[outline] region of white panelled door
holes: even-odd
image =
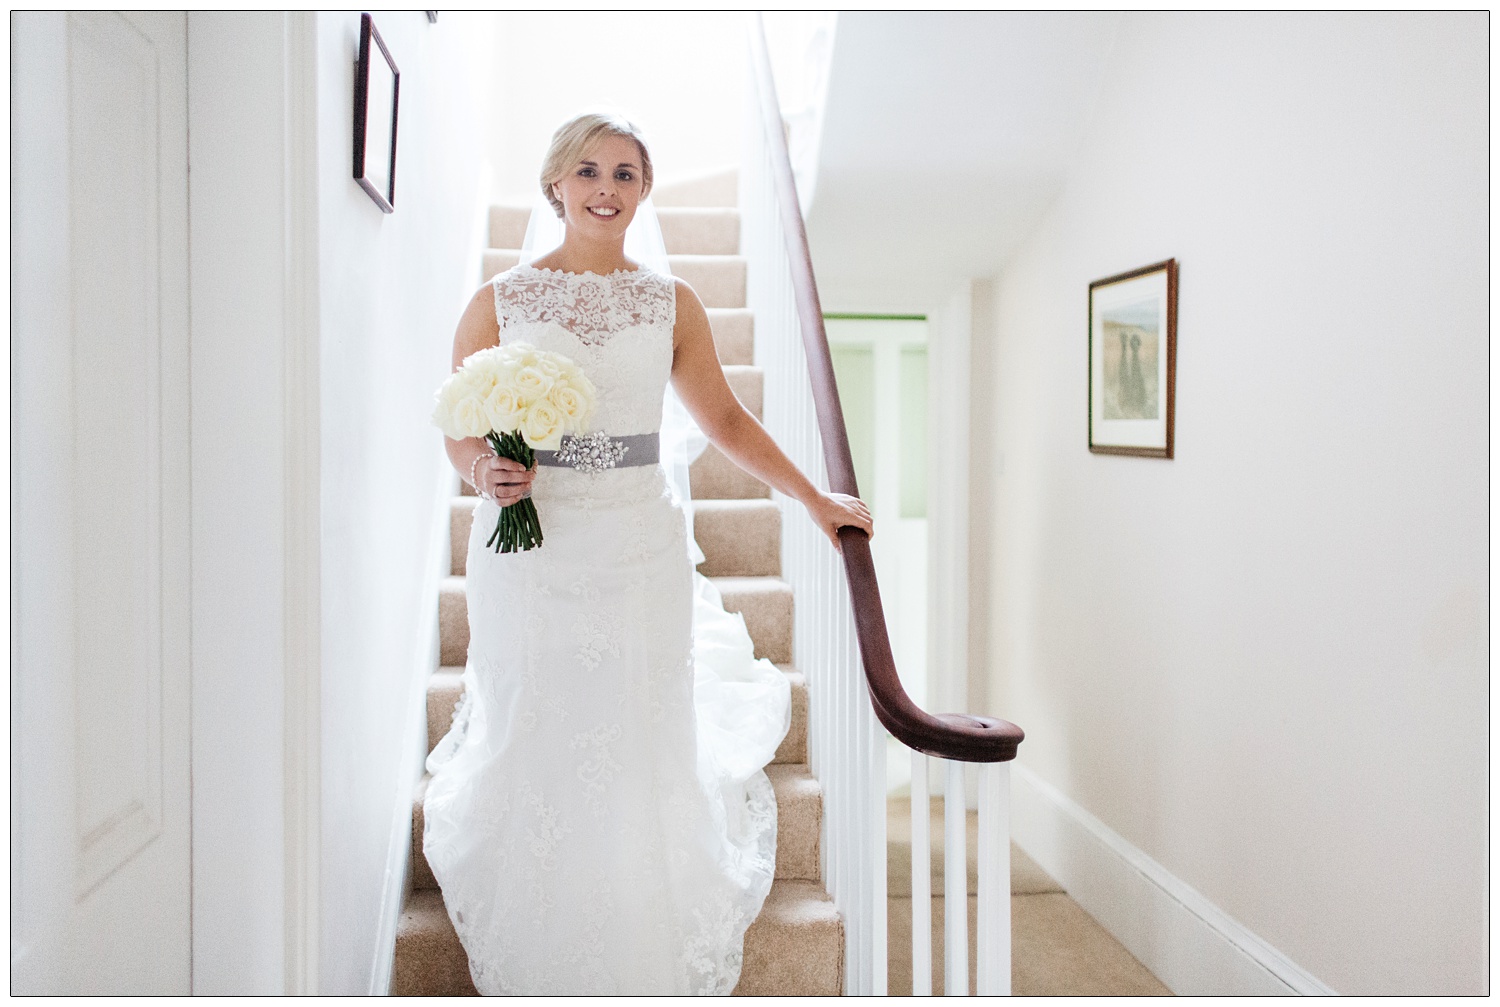
[[[189,407],[185,14],[177,13],[17,12],[12,13],[12,993],[186,994],[190,992],[189,555]]]

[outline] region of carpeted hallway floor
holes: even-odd
[[[1171,995],[1170,991],[1082,909],[1029,857],[1012,843],[1013,995]],[[911,899],[910,798],[897,796],[888,801],[889,991],[892,995],[911,995]],[[934,994],[943,994],[943,822],[941,798],[931,802],[932,892],[939,893],[932,898]],[[976,865],[977,813],[968,815],[970,986],[973,990],[977,923]]]

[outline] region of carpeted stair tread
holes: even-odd
[[[822,808],[822,789],[805,764],[772,764],[765,769],[777,799],[777,815],[776,878],[816,881],[820,878],[820,843]]]
[[[449,918],[440,891],[433,889],[412,891],[409,895],[398,926],[391,989],[393,996],[478,996],[469,973],[467,957]]]
[[[754,645],[756,657],[764,657],[775,663],[790,663],[792,659],[793,596],[791,586],[779,577],[709,577],[720,593],[725,610],[741,614]]]
[[[778,506],[769,499],[700,499],[693,502],[694,537],[705,555],[705,561],[698,566],[699,572],[708,577],[729,576],[778,576],[781,572],[781,514]]]
[[[462,677],[464,665],[442,667],[428,678],[426,706],[427,714],[427,750],[429,754],[449,729],[458,702],[464,691]]]
[[[773,764],[808,763],[808,725],[809,701],[806,677],[789,663],[781,663],[776,665],[787,674],[791,685],[791,719],[788,733],[776,753]]]
[[[743,970],[734,996],[842,995],[844,924],[829,895],[817,881],[778,881],[773,885],[761,913],[745,934]]]
[[[888,800],[887,833],[887,892],[890,897],[909,897],[911,893],[911,830],[909,797],[893,797]],[[1011,848],[1011,892],[1016,895],[1062,892],[1061,886],[1013,842]],[[931,797],[930,802],[929,828],[931,892],[940,896],[944,889],[945,855],[945,824],[942,797]],[[977,852],[978,820],[977,811],[966,810],[966,849],[968,894],[977,895]]]

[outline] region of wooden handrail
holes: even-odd
[[[1013,760],[1025,732],[1007,721],[969,714],[927,714],[910,699],[899,680],[888,635],[868,537],[860,528],[844,527],[838,533],[848,582],[860,652],[873,708],[884,727],[905,746],[941,758],[966,762],[998,762]],[[761,15],[757,14],[752,32],[753,61],[763,127],[772,157],[772,175],[787,241],[793,286],[831,491],[859,496],[803,219],[793,173]]]

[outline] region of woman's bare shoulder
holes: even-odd
[[[478,350],[498,345],[500,324],[495,304],[496,276],[479,287],[472,295],[459,321],[455,335],[454,346],[455,362]]]

